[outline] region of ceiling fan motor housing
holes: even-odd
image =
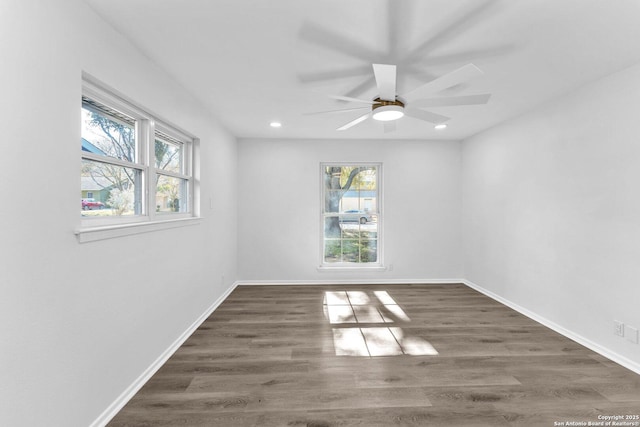
[[[400,118],[404,115],[404,103],[396,99],[395,101],[382,100],[379,98],[374,99],[375,104],[372,105],[372,115],[373,119],[381,121],[389,121],[396,120]]]

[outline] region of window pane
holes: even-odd
[[[371,239],[358,240],[352,239],[325,239],[324,246],[324,261],[327,263],[346,262],[359,263],[373,263],[377,262],[377,240]]]
[[[363,224],[355,223],[341,223],[340,225],[342,232],[341,234],[343,238],[360,240],[361,239],[373,239],[377,238],[377,223],[369,223]]]
[[[342,240],[342,262],[352,262],[354,263],[359,262],[359,246],[357,241],[349,240]]]
[[[324,261],[328,263],[342,262],[342,255],[341,240],[337,239],[325,239],[324,246]]]
[[[137,161],[135,134],[135,126],[124,121],[111,116],[93,111],[83,107],[82,109],[81,150],[91,153],[115,158],[133,163]]]
[[[179,173],[183,173],[183,169],[182,167],[183,161],[182,159],[183,155],[182,144],[172,142],[156,137],[155,142],[155,167],[158,169]]]
[[[162,175],[158,175],[157,179],[156,194],[156,212],[163,213],[188,212],[188,197],[188,180]]]
[[[81,171],[81,202],[82,216],[120,216],[141,215],[142,205],[141,193],[142,185],[142,174],[140,170],[132,168],[128,168],[106,163],[87,160],[82,160]]]
[[[377,240],[370,239],[372,240],[362,240],[359,242],[360,246],[360,262],[377,262]]]

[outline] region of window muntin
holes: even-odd
[[[323,209],[322,216],[322,266],[378,266],[382,264],[380,246],[380,229],[381,218],[379,206],[380,200],[379,194],[380,184],[379,180],[381,164],[323,164],[321,168]]]
[[[89,227],[136,222],[153,222],[158,220],[192,218],[196,211],[194,204],[193,150],[194,146],[193,138],[162,121],[156,119],[144,111],[97,85],[84,81],[81,114],[81,191],[82,203],[81,207],[82,227]]]

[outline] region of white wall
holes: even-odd
[[[204,111],[195,100],[100,19],[80,0],[49,2],[30,0],[0,1],[0,111],[2,118],[2,147],[0,223],[0,425],[88,426],[237,278],[245,280],[414,280],[464,277],[639,364],[638,346],[612,335],[613,318],[640,328],[638,243],[640,239],[639,156],[640,66],[605,78],[534,112],[464,142],[463,149],[455,142],[378,141],[303,141],[247,140],[239,144]],[[78,224],[80,79],[83,69],[154,112],[201,138],[202,225],[84,244],[79,244],[73,234]],[[385,208],[385,258],[395,269],[369,275],[319,272],[319,163],[323,161],[383,161]],[[467,245],[461,258],[462,234]],[[180,268],[166,268],[168,259]],[[237,222],[243,225],[236,239]]]
[[[234,182],[237,156],[235,142],[189,95],[93,13],[82,1],[3,0],[0,4],[0,111],[2,119],[2,147],[0,223],[0,426],[87,426],[96,419],[146,368],[232,284],[236,275],[236,200]],[[201,178],[204,219],[200,225],[79,245],[73,232],[79,224],[80,116],[81,73],[82,69],[115,88],[153,112],[201,138]]]
[[[261,140],[240,140],[238,151],[239,173],[239,222],[242,226],[239,231],[238,273],[241,280],[272,281],[323,281],[359,279],[385,281],[461,278],[462,274],[460,222],[460,143],[448,141],[393,141]],[[386,266],[393,264],[393,271],[364,273],[360,272],[319,273],[320,253],[320,162],[383,162],[384,222],[384,253]]]
[[[617,319],[635,327],[640,328],[640,261],[640,86],[640,66],[635,66],[588,85],[530,113],[471,138],[463,143],[463,231],[465,246],[465,277],[480,286],[547,319],[606,350],[640,365],[640,346],[613,335],[613,320]]]

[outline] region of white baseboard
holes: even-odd
[[[466,284],[464,279],[376,279],[362,278],[356,279],[346,279],[301,280],[241,280],[236,282],[237,285],[244,286],[277,285],[335,285],[358,284],[387,284],[391,285],[400,284]]]
[[[470,281],[465,279],[462,283],[495,300],[501,303],[566,337],[613,361],[636,373],[640,374],[640,364],[633,361],[598,344],[543,317],[486,289]]]
[[[211,314],[228,296],[236,287],[238,283],[234,283],[197,319],[138,377],[89,427],[103,427],[113,418],[142,387],[162,366],[180,347]]]

